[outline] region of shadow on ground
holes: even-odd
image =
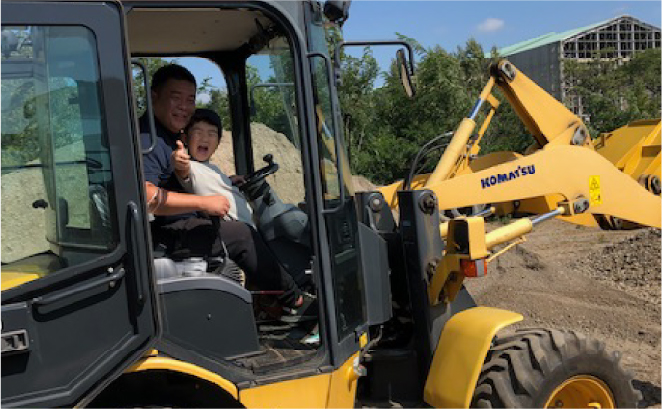
[[[643,398],[642,407],[648,407],[658,405],[662,402],[661,396],[662,392],[661,388],[647,381],[633,380],[633,385],[635,389],[641,391]]]

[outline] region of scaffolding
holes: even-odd
[[[629,16],[621,16],[595,26],[589,29],[568,37],[561,41],[562,56],[561,60],[587,61],[597,58],[606,60],[615,61],[620,64],[630,60],[636,52],[648,49],[661,47],[661,33],[660,29]],[[564,76],[561,61],[561,100],[577,115],[589,123],[590,117],[584,113],[584,105],[581,97],[572,92],[572,82]]]
[[[661,34],[660,29],[628,16],[623,16],[614,19],[605,24],[561,41],[563,45],[563,59],[591,59],[597,56],[601,58],[628,60],[632,57],[634,52],[641,51],[651,48],[660,48]]]
[[[661,29],[630,16],[624,15],[609,20],[560,33],[550,33],[500,49],[499,54],[507,57],[523,72],[584,120],[590,121],[583,108],[583,102],[579,96],[572,92],[573,86],[572,79],[566,77],[563,70],[564,60],[572,60],[584,62],[597,58],[623,63],[631,59],[635,53],[652,48],[661,48]]]

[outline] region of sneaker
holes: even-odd
[[[296,307],[282,307],[282,314],[279,319],[284,322],[293,323],[316,320],[318,317],[318,309],[317,298],[313,295],[306,292],[302,292],[303,301],[301,305]]]
[[[300,342],[305,345],[313,346],[317,346],[320,342],[319,326],[316,324],[312,331],[305,336]]]

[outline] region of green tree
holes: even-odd
[[[590,118],[587,124],[594,137],[599,133],[610,131],[626,124],[632,120],[659,117],[660,113],[660,78],[661,74],[660,63],[660,49],[651,49],[635,54],[630,61],[608,60],[600,58],[600,54],[596,54],[592,59],[586,62],[579,62],[571,60],[564,61],[564,69],[568,80],[573,86],[567,98],[581,97],[584,111]]]
[[[139,117],[145,112],[146,107],[145,86],[144,74],[142,69],[139,69],[137,65],[133,65],[133,90],[136,103],[136,110]],[[150,83],[153,75],[158,69],[170,63],[166,60],[161,58],[148,58],[142,57],[138,59],[145,67]],[[177,62],[175,60],[171,62]]]

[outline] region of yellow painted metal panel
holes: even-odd
[[[424,401],[435,407],[447,407],[464,408],[469,406],[483,363],[493,338],[499,330],[523,319],[522,315],[509,311],[487,307],[475,307],[456,314],[444,326],[433,360],[424,389]]]
[[[339,368],[333,372],[309,377],[285,381],[243,390],[240,391],[240,402],[248,408],[337,408],[345,407],[350,408],[354,406],[358,376],[353,369],[353,363],[358,356],[358,352],[351,357]]]
[[[1,289],[2,291],[19,286],[27,282],[40,278],[40,274],[21,272],[4,272],[4,270],[1,274]]]
[[[329,408],[353,408],[355,405],[356,391],[358,380],[358,376],[353,368],[354,361],[359,358],[357,353],[351,357],[337,370],[332,374],[326,407]]]
[[[217,385],[226,391],[236,399],[238,394],[236,385],[222,377],[205,369],[189,363],[166,357],[150,356],[141,360],[128,369],[126,373],[153,370],[166,370],[188,374],[197,378],[204,379]]]
[[[294,380],[284,381],[248,389],[241,390],[239,394],[241,403],[248,408],[319,408],[326,407],[332,375],[329,373]]]

